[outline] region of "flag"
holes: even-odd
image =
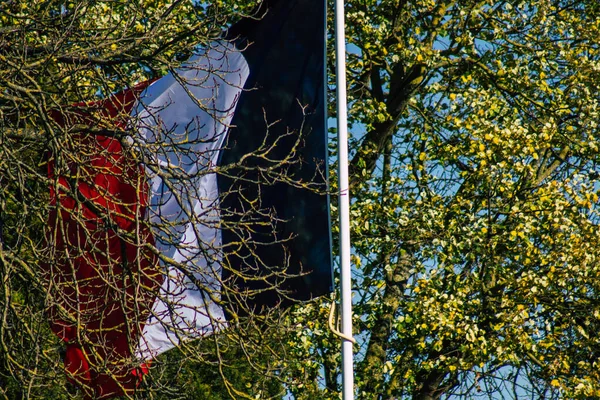
[[[179,344],[180,340],[201,337],[226,327],[231,318],[258,313],[330,292],[332,283],[328,197],[324,195],[326,182],[325,11],[324,0],[263,1],[255,18],[245,18],[230,28],[223,39],[211,42],[174,72],[152,83],[122,92],[104,101],[75,108],[68,118],[63,111],[54,117],[63,126],[90,124],[92,114],[112,121],[130,134],[125,137],[98,130],[73,137],[85,153],[72,160],[51,159],[48,175],[56,182],[51,191],[50,239],[56,254],[49,279],[52,297],[58,297],[50,311],[53,329],[67,344],[66,367],[72,379],[94,390],[94,397],[107,398],[133,391],[147,368],[145,362]]]

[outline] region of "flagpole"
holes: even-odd
[[[353,344],[351,340],[352,336],[352,314],[350,248],[349,200],[348,153],[347,108],[346,81],[345,23],[344,6],[344,0],[336,0],[335,8],[336,62],[337,127],[338,133],[338,177],[339,197],[340,261],[341,301],[342,332],[345,336],[342,340],[342,388],[343,400],[354,400]]]

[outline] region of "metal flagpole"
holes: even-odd
[[[344,0],[336,0],[335,10],[336,58],[336,78],[338,146],[338,158],[339,164],[338,176],[339,198],[340,248],[340,262],[341,298],[342,332],[344,336],[342,340],[342,384],[343,400],[354,400],[354,380],[353,357],[352,322],[351,275],[350,256],[349,191],[348,164],[347,100],[346,91],[345,28]]]

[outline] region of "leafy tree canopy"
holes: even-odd
[[[356,374],[359,399],[502,398],[586,398],[599,396],[597,329],[599,324],[598,263],[598,88],[599,82],[598,3],[583,1],[356,1],[347,1],[350,112],[352,131],[352,234],[355,281],[355,335],[358,339]],[[308,375],[316,378],[315,384],[296,390],[297,398],[335,398],[339,385],[339,357],[331,337],[321,323],[307,333],[312,346],[299,346],[297,351],[314,361]],[[317,315],[317,308],[304,311]]]

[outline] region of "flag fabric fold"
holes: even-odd
[[[130,133],[126,138],[96,132],[73,135],[72,159],[63,160],[58,153],[49,161],[49,176],[55,184],[51,188],[50,240],[55,256],[47,271],[50,297],[59,299],[50,308],[52,330],[67,343],[65,366],[72,379],[88,388],[90,397],[107,398],[134,392],[147,368],[145,363],[184,340],[204,336],[225,328],[230,318],[269,310],[330,292],[332,284],[328,198],[324,193],[326,184],[325,9],[324,0],[263,1],[256,18],[245,18],[230,28],[226,36],[206,46],[175,71],[162,78],[115,95],[101,102],[76,105],[71,113],[55,112],[52,117],[62,126],[97,125],[97,116]]]

